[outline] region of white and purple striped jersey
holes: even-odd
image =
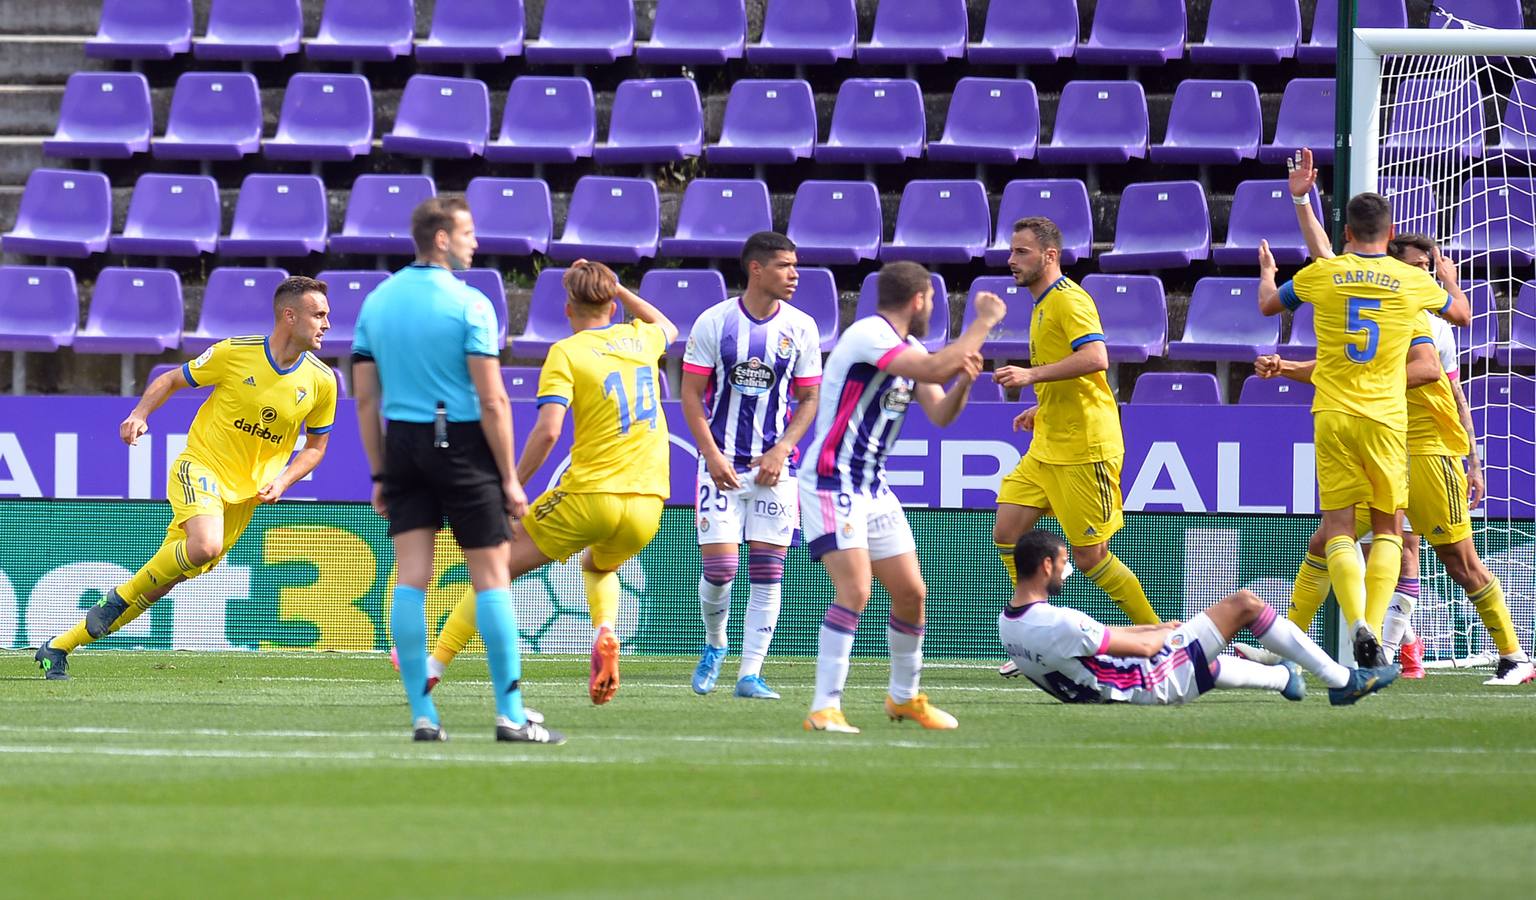
[[[902,352],[923,346],[915,337],[902,338],[885,318],[876,314],[857,321],[843,332],[826,363],[822,400],[817,413],[816,436],[808,452],[809,465],[802,467],[799,476],[802,483],[817,489],[874,494],[885,484],[885,458],[897,439],[916,385],[912,379],[887,373],[886,368]]]
[[[763,320],[753,318],[735,297],[712,306],[699,316],[687,341],[683,364],[684,371],[710,377],[703,402],[715,443],[739,472],[749,470],[750,462],[778,442],[789,422],[793,387],[819,384],[822,371],[819,329],[810,315],[782,301],[774,314]],[[792,453],[789,463],[792,470],[798,458]]]

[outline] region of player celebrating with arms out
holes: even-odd
[[[176,392],[187,387],[213,386],[213,391],[194,416],[185,448],[172,466],[166,490],[174,515],[160,549],[129,581],[108,592],[72,629],[45,642],[34,656],[48,679],[67,679],[67,653],[123,628],[178,584],[213,569],[244,532],[257,504],[277,502],[288,488],[311,473],[324,458],[336,414],[336,379],[332,370],[313,355],[330,325],[325,283],[297,275],[281,281],[274,294],[274,325],[270,336],[242,336],[221,340],[195,359],[155,379],[120,428],[120,437],[130,447],[148,431],[148,417]],[[305,430],[305,447],[290,460],[301,427]]]
[[[749,544],[750,597],[743,628],[742,654],[735,695],[743,698],[780,699],[761,678],[761,668],[778,620],[785,557],[799,520],[799,497],[794,473],[798,445],[816,416],[822,367],[817,324],[808,314],[789,305],[797,284],[795,244],[775,232],[759,232],[746,240],[741,259],[748,278],[746,292],[707,309],[693,326],[683,361],[682,400],[684,414],[700,455],[695,509],[703,572],[699,585],[701,614],[706,630],[706,643],[691,683],[697,694],[712,692],[728,648],[726,633],[732,589],[743,539]],[[791,418],[791,386],[796,407]]]
[[[989,331],[1002,320],[1007,308],[998,296],[983,292],[976,297],[976,319],[957,340],[931,355],[922,345],[935,301],[929,272],[914,262],[893,262],[879,270],[877,314],[858,320],[843,332],[828,359],[824,382],[833,401],[818,411],[816,435],[799,474],[802,521],[812,557],[823,561],[836,593],[820,627],[815,693],[805,730],[858,733],[842,713],[841,700],[860,616],[870,599],[871,579],[876,577],[892,596],[887,634],[891,668],[885,711],[894,720],[912,719],[929,729],[956,729],[956,718],[932,705],[919,689],[926,592],[910,527],[900,503],[887,484],[884,464],[914,397],[935,425],[949,425],[960,413],[982,361],[979,352]],[[941,384],[959,376],[947,392]]]

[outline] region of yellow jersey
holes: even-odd
[[[199,409],[190,428],[184,454],[216,474],[219,490],[226,502],[237,503],[249,499],[281,472],[293,452],[301,426],[309,435],[329,432],[335,422],[337,389],[334,371],[307,351],[286,369],[279,369],[263,335],[234,337],[219,342],[181,368],[185,379],[193,386],[213,386],[212,393]]]
[[[1028,455],[1048,464],[1073,464],[1099,462],[1123,456],[1124,450],[1118,407],[1103,371],[1061,381],[1037,383],[1034,387],[1039,407]],[[1106,340],[1094,300],[1081,286],[1063,275],[1035,300],[1030,333],[1030,366],[1036,367],[1061,361],[1087,343]]]
[[[1407,446],[1409,455],[1464,457],[1470,452],[1470,438],[1463,426],[1450,375],[1456,371],[1457,350],[1451,326],[1439,319],[1431,319],[1427,313],[1422,316],[1423,323],[1412,340],[1412,345],[1429,344],[1435,348],[1443,373],[1437,381],[1408,390],[1406,397],[1408,412]]]
[[[1311,262],[1278,291],[1283,304],[1294,312],[1303,302],[1314,305],[1314,324],[1318,345],[1313,381],[1316,391],[1312,412],[1334,411],[1376,421],[1401,431],[1407,427],[1406,390],[1403,367],[1412,337],[1419,326],[1421,311],[1442,312],[1452,303],[1449,294],[1429,273],[1385,255],[1346,254]]]
[[[553,344],[540,373],[537,404],[558,403],[569,407],[575,422],[570,466],[560,480],[559,490],[569,493],[643,494],[665,498],[670,493],[668,431],[659,396],[657,361],[668,345],[662,327],[640,321],[581,331]]]

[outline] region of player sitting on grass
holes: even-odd
[[[1303,700],[1306,691],[1298,665],[1327,683],[1332,705],[1348,705],[1389,685],[1401,671],[1396,665],[1351,670],[1331,658],[1294,625],[1249,590],[1238,591],[1188,621],[1126,627],[1109,627],[1078,611],[1048,602],[1060,593],[1071,566],[1066,543],[1050,532],[1031,530],[1016,543],[1014,557],[1018,579],[1013,596],[997,620],[1001,642],[1022,673],[1042,690],[1064,703],[1126,702],[1147,705],[1182,705],[1213,688],[1247,688],[1277,691],[1290,700]],[[1281,665],[1267,666],[1237,657],[1218,657],[1233,636],[1247,626],[1267,649],[1284,658]]]

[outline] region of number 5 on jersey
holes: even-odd
[[[630,404],[622,373],[617,371],[610,372],[604,380],[603,389],[605,397],[614,396],[618,407],[620,434],[627,434],[633,424],[647,422],[653,430],[656,426],[658,405],[656,396],[654,366],[643,366],[635,369],[635,399],[633,409]]]
[[[1348,316],[1347,329],[1352,333],[1364,331],[1366,340],[1364,348],[1351,344],[1346,348],[1349,358],[1356,363],[1366,363],[1373,359],[1377,351],[1380,335],[1379,324],[1372,319],[1364,318],[1361,314],[1366,310],[1379,310],[1381,306],[1380,299],[1349,298],[1347,308]]]

